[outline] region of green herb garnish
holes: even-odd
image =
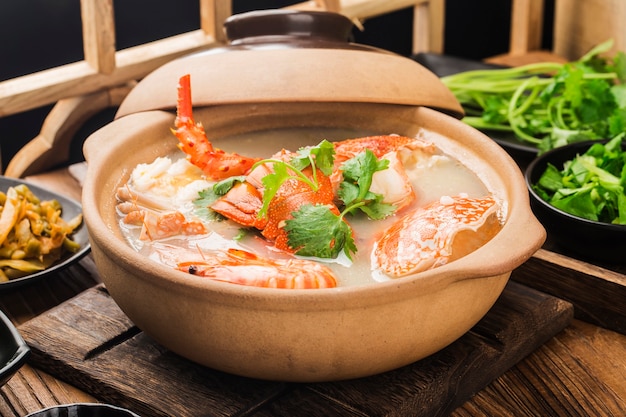
[[[617,224],[626,224],[626,195],[623,190],[626,183],[626,153],[622,149],[622,142],[626,133],[618,135],[605,144],[595,143],[584,153],[566,162],[561,170],[549,164],[537,183],[533,185],[533,189],[546,201],[552,205],[568,213],[587,219],[601,222]]]
[[[367,149],[342,164],[343,178],[338,194],[342,204],[339,213],[330,205],[316,204],[305,204],[292,213],[293,219],[286,219],[284,228],[287,233],[289,246],[295,250],[297,255],[324,258],[335,258],[343,251],[350,260],[357,250],[351,227],[344,220],[345,216],[360,211],[375,220],[384,218],[395,212],[396,206],[382,202],[384,196],[370,191],[374,173],[388,168],[389,160],[379,160],[371,151]],[[252,168],[265,164],[271,164],[272,172],[262,178],[263,188],[263,205],[258,214],[259,218],[266,216],[271,202],[285,181],[292,180],[305,182],[315,193],[319,188],[319,173],[328,176],[332,174],[334,167],[334,146],[331,142],[324,140],[318,146],[302,148],[288,161],[277,159],[265,159],[257,162]],[[243,181],[245,177],[232,177],[215,184],[212,188],[202,191],[194,202],[197,214],[207,219],[211,219],[209,206],[221,196],[225,194],[239,181]],[[312,175],[307,176],[302,171],[310,166]]]
[[[366,149],[365,151],[358,154],[354,157],[344,162],[341,167],[343,174],[343,179],[338,194],[345,206],[344,213],[351,213],[358,209],[362,211],[372,219],[378,220],[387,217],[395,211],[395,206],[382,202],[383,196],[369,191],[372,183],[372,179],[375,172],[384,170],[388,168],[389,162],[387,159],[378,160],[371,150]]]
[[[359,210],[375,220],[386,217],[395,211],[395,206],[381,202],[384,196],[369,191],[374,173],[388,168],[389,160],[378,160],[371,150],[367,149],[342,164],[343,179],[338,194],[343,203],[343,210],[338,214],[333,213],[328,206],[304,204],[298,211],[292,213],[293,219],[286,220],[285,229],[288,233],[288,241],[290,246],[297,249],[296,254],[304,256],[313,256],[323,258],[336,258],[342,250],[350,260],[351,255],[357,251],[350,226],[343,220],[345,216]]]
[[[305,204],[292,214],[293,218],[286,221],[285,229],[288,233],[288,240],[290,247],[297,248],[296,254],[303,256],[309,256],[334,259],[343,251],[351,259],[351,253],[356,253],[357,248],[352,235],[352,229],[343,219],[343,213],[339,215],[332,212],[328,206],[320,205]]]
[[[513,68],[468,71],[441,78],[455,95],[467,113],[463,121],[472,126],[481,129],[513,132],[517,138],[535,145],[541,152],[577,141],[601,139],[615,136],[626,131],[626,54],[620,51],[612,60],[598,56],[611,49],[614,41],[610,40],[599,45],[577,61],[566,63],[536,63]]]

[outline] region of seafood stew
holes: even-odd
[[[168,111],[151,111],[124,116],[94,133],[85,143],[84,153],[89,165],[83,189],[83,205],[96,265],[111,296],[136,326],[171,351],[200,364],[234,374],[281,381],[325,381],[370,375],[392,369],[425,357],[455,340],[482,318],[501,293],[512,271],[532,255],[545,240],[545,232],[530,210],[526,186],[515,162],[492,140],[457,120],[428,108],[362,103],[282,102],[194,107],[194,119],[202,122],[215,147],[253,157],[266,157],[276,150],[255,142],[240,144],[227,139],[244,133],[289,128],[308,128],[315,134],[308,144],[316,145],[325,134],[319,127],[356,129],[331,140],[394,132],[407,137],[425,139],[476,174],[484,186],[501,203],[502,229],[484,245],[467,255],[441,266],[388,281],[321,289],[278,289],[239,285],[182,272],[140,254],[128,244],[119,226],[120,217],[116,210],[115,191],[124,187],[135,167],[165,155],[181,155],[175,146],[179,141],[169,130],[175,126],[175,115]],[[278,147],[297,149],[298,145],[289,140]],[[255,146],[262,154],[253,154]]]
[[[320,288],[368,283],[396,278],[440,266],[466,255],[484,244],[500,230],[504,218],[503,208],[476,175],[457,160],[445,154],[429,141],[426,132],[415,138],[393,135],[372,135],[349,140],[341,131],[314,132],[309,129],[286,129],[249,133],[227,141],[240,147],[224,151],[209,141],[201,125],[192,118],[189,77],[182,77],[179,89],[179,101],[174,133],[180,141],[178,153],[157,158],[152,163],[140,164],[133,171],[129,180],[118,192],[120,225],[131,245],[152,259],[191,274],[239,284],[285,288]],[[311,134],[326,136],[315,146],[311,146]],[[294,147],[286,151],[284,144]]]

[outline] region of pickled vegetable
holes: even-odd
[[[6,193],[0,192],[0,283],[45,269],[61,258],[66,252],[77,252],[81,246],[71,239],[72,235],[82,223],[82,213],[67,221],[61,217],[62,208],[58,200],[50,200],[42,201],[24,184],[9,188]]]

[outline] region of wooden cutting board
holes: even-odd
[[[349,417],[406,416],[445,416],[569,324],[573,316],[573,308],[570,303],[511,281],[489,313],[469,332],[443,350],[422,360],[399,369],[371,377],[339,382],[299,384],[256,380],[227,374],[194,364],[166,350],[143,333],[122,313],[102,285],[88,290],[20,326],[19,330],[32,349],[31,364],[86,391],[103,401],[126,407],[145,417],[225,416],[236,417],[305,417],[326,416]]]

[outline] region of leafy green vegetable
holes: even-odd
[[[341,167],[343,174],[343,179],[338,193],[345,206],[344,213],[351,213],[358,209],[362,211],[372,219],[378,220],[387,217],[395,211],[395,206],[382,202],[383,196],[369,191],[372,183],[372,179],[375,172],[387,169],[389,164],[388,160],[378,160],[372,151],[366,149],[365,151],[358,154],[354,157],[344,162]]]
[[[611,49],[614,41],[610,40],[599,45],[577,61],[566,63],[538,63],[512,68],[469,71],[443,77],[442,81],[450,88],[464,108],[467,116],[462,120],[471,126],[481,129],[513,132],[519,139],[536,145],[541,152],[577,141],[610,138],[626,131],[626,54],[619,51],[613,59],[601,58],[599,55]]]
[[[351,227],[344,221],[344,217],[358,210],[375,220],[384,218],[395,212],[396,206],[382,202],[384,196],[370,191],[374,173],[388,168],[389,160],[379,160],[369,149],[342,163],[343,180],[338,193],[344,208],[338,215],[330,205],[314,204],[305,204],[292,213],[293,218],[286,220],[284,227],[288,234],[288,244],[298,255],[325,258],[335,258],[343,251],[349,259],[357,251]],[[318,171],[327,176],[332,174],[334,167],[334,144],[325,140],[313,147],[302,148],[288,161],[277,159],[265,159],[256,163],[251,169],[263,164],[272,164],[272,172],[262,178],[263,188],[263,206],[257,215],[260,217],[266,216],[270,204],[285,181],[294,179],[306,183],[314,192],[320,188]],[[202,191],[194,202],[197,214],[211,221],[222,217],[208,208],[216,199],[228,192],[237,182],[244,181],[246,177],[231,177],[217,183],[212,188]],[[310,167],[312,174],[310,178],[301,171]]]
[[[326,175],[330,175],[333,169],[334,153],[334,145],[325,140],[315,147],[300,149],[296,157],[292,158],[289,163],[278,159],[265,159],[258,162],[252,168],[264,164],[272,164],[274,172],[263,177],[262,182],[264,187],[263,198],[263,206],[259,214],[260,217],[265,216],[270,203],[284,182],[290,179],[295,179],[307,183],[313,191],[319,190],[319,183],[317,179],[317,168]],[[312,174],[313,180],[311,180],[301,171],[310,166],[312,169]]]
[[[624,189],[626,182],[626,152],[622,150],[622,142],[626,136],[626,132],[616,136],[605,144],[599,143],[593,144],[585,153],[565,162],[562,171],[549,164],[533,188],[543,199],[552,205],[566,212],[586,219],[608,223],[621,224],[626,224],[626,196]]]
[[[322,258],[336,258],[342,250],[349,259],[357,250],[352,234],[352,229],[344,220],[344,216],[357,210],[361,211],[373,219],[377,220],[386,217],[395,211],[395,206],[382,202],[383,196],[370,191],[374,173],[388,168],[389,160],[379,160],[371,150],[367,149],[342,164],[343,179],[338,194],[344,204],[343,209],[339,215],[332,212],[328,206],[307,204],[302,206],[298,211],[292,213],[293,219],[286,220],[285,229],[288,233],[288,240],[290,247],[298,249],[296,254],[306,256],[314,256]]]
[[[328,206],[307,204],[292,214],[293,218],[286,221],[285,229],[288,233],[288,237],[290,246],[298,249],[296,253],[303,256],[312,256],[322,258],[336,258],[342,250],[350,258],[352,253],[356,253],[357,248],[352,235],[352,229],[343,219],[343,215],[337,215],[330,210]]]

